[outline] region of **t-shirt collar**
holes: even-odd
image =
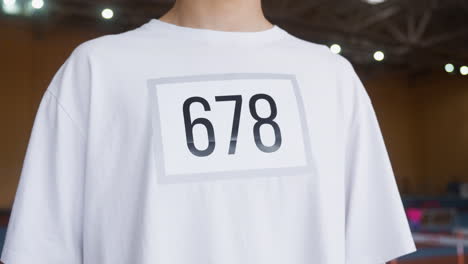
[[[275,24],[269,29],[258,31],[227,31],[181,26],[153,18],[141,27],[150,30],[164,32],[168,36],[176,38],[220,43],[224,42],[238,44],[257,44],[269,42],[280,39],[288,34],[286,31]]]

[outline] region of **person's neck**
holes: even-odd
[[[164,22],[171,23],[179,26],[226,31],[236,31],[245,32],[260,31],[268,29],[273,26],[265,17],[263,13],[260,0],[177,0],[173,7],[159,19]]]

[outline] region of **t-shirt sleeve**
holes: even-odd
[[[63,102],[71,93],[70,89],[74,89],[74,81],[72,77],[76,71],[76,59],[70,58],[57,72],[48,88],[43,94],[35,116],[24,159],[13,205],[1,259],[6,264],[66,264],[82,263],[82,222],[85,164],[85,138],[83,129],[71,115],[71,104],[68,110]],[[59,93],[62,97],[63,101],[60,100]],[[85,83],[83,78],[81,85]]]
[[[349,119],[346,131],[345,157],[346,215],[345,223],[346,237],[346,264],[378,264],[386,262],[416,250],[389,158],[375,112],[371,101],[361,81],[351,65],[347,62],[348,68],[346,86],[351,89],[349,98],[350,104],[348,109]]]

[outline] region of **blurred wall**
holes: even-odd
[[[446,74],[441,67],[440,71],[421,74],[411,76],[404,72],[395,71],[378,74],[364,81],[373,102],[390,156],[400,189],[404,193],[416,195],[442,195],[446,190],[447,183],[454,181],[468,182],[468,76]]]
[[[394,172],[396,176],[400,191],[403,193],[410,193],[414,194],[424,190],[418,187],[418,180],[421,170],[421,158],[419,154],[418,138],[416,134],[422,132],[416,132],[417,128],[415,125],[414,114],[415,109],[414,104],[414,95],[408,85],[409,75],[404,71],[380,71],[366,79],[362,71],[358,72],[371,98],[392,164]]]
[[[418,181],[422,190],[427,190],[433,193],[439,193],[445,190],[446,183],[450,181],[461,181],[468,182],[468,76],[449,76],[444,73],[437,73],[413,79],[410,83],[410,89],[415,96],[415,109],[414,113],[417,136],[419,141],[418,150],[422,163],[421,164]]]
[[[443,73],[409,77],[407,73],[395,71],[391,72],[386,71],[363,80],[372,100],[378,117],[400,189],[403,193],[418,194],[438,194],[444,191],[446,183],[458,177],[468,179],[468,79],[449,75]],[[35,114],[41,97],[53,75],[75,47],[82,42],[105,33],[85,27],[64,27],[58,23],[51,27],[45,28],[39,25],[22,21],[0,19],[0,82],[2,93],[0,100],[0,116],[2,123],[0,134],[0,143],[2,147],[0,154],[0,208],[9,208],[12,204]]]

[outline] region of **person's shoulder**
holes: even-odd
[[[327,54],[331,53],[327,46],[326,45],[315,42],[298,37],[288,32],[288,37],[286,38],[287,42],[286,43],[291,47],[302,50],[306,50],[312,52],[320,54]]]
[[[84,41],[74,48],[71,54],[71,58],[83,59],[98,58],[102,55],[106,55],[106,54],[118,56],[120,54],[124,51],[136,46],[144,35],[140,34],[140,30],[138,29],[129,30],[121,33],[112,34],[108,34]]]
[[[291,34],[290,33],[286,43],[288,48],[292,49],[311,62],[316,63],[320,63],[325,69],[329,67],[338,73],[344,73],[348,74],[353,72],[354,68],[351,62],[346,58],[340,54],[333,53],[327,45],[304,39],[298,37]]]
[[[119,65],[117,62],[122,61],[123,54],[133,49],[131,45],[135,46],[137,41],[135,37],[137,34],[136,30],[130,30],[125,32],[116,34],[109,34],[85,41],[73,48],[71,52],[53,77],[51,84],[48,89],[58,96],[60,100],[66,101],[61,94],[74,94],[69,98],[81,96],[85,97],[91,88],[93,72],[98,66],[102,69],[113,69],[108,66]],[[74,80],[80,79],[81,85],[76,86]],[[62,85],[66,82],[69,85]],[[87,86],[89,89],[85,89]]]

